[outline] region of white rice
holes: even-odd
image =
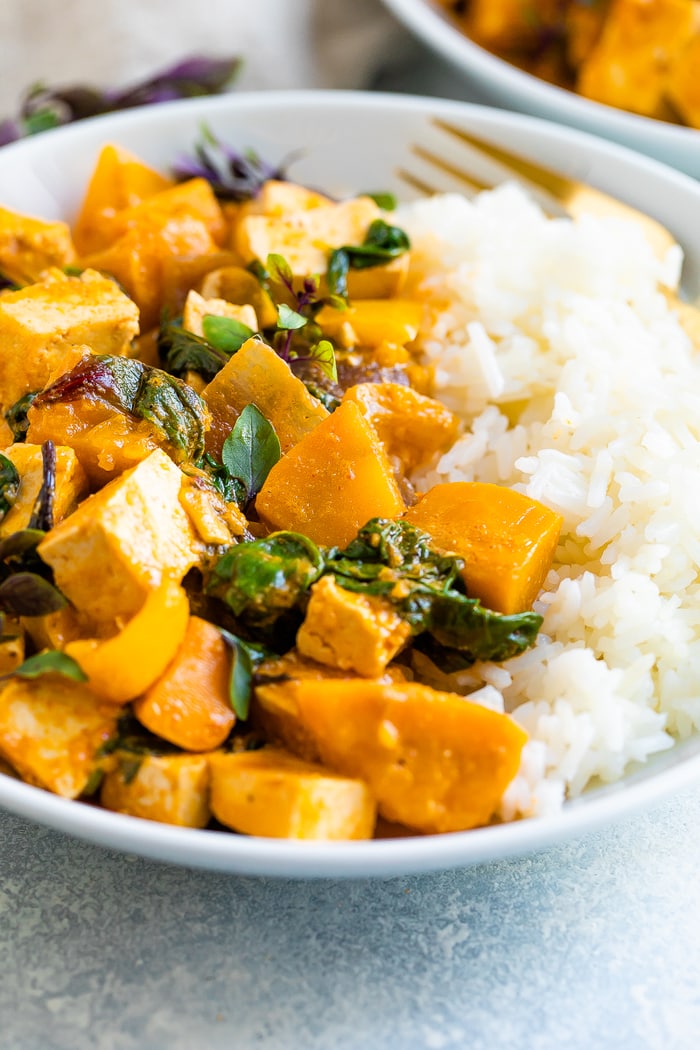
[[[508,485],[539,500],[564,516],[560,547],[537,608],[545,617],[537,647],[500,666],[482,664],[450,678],[424,663],[419,672],[498,709],[501,703],[529,732],[520,772],[503,799],[504,818],[549,812],[597,781],[611,781],[700,727],[700,371],[697,354],[660,289],[677,284],[681,260],[679,248],[659,261],[637,227],[609,219],[550,220],[513,184],[470,200],[450,195],[403,206],[395,220],[410,233],[413,245],[413,280],[432,305],[432,319],[420,336],[420,348],[435,370],[437,395],[465,421],[463,435],[420,482],[421,489],[442,481],[485,481]]]

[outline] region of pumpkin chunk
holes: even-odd
[[[210,814],[208,798],[209,774],[207,757],[197,755],[143,755],[120,749],[115,752],[115,768],[106,774],[102,783],[100,801],[106,808],[133,816],[178,826],[202,828],[209,822]]]
[[[351,302],[344,311],[325,305],[317,314],[315,320],[326,335],[332,338],[342,337],[343,345],[354,346],[376,347],[385,342],[400,345],[413,341],[417,336],[423,314],[423,305],[417,301],[402,299],[367,299]]]
[[[117,713],[114,708],[99,702],[92,691],[85,685],[50,674],[33,680],[13,680],[6,684],[0,695],[0,755],[15,768],[23,779],[67,798],[76,798],[84,791],[92,774],[108,762],[100,755],[101,747],[116,735]]]
[[[359,528],[373,517],[396,517],[402,512],[404,505],[388,459],[375,432],[354,402],[346,402],[307,435],[272,468],[257,498],[257,509],[262,520],[271,527],[301,532],[319,544],[345,546],[354,538]]]
[[[309,679],[257,687],[255,702],[265,710],[269,725],[273,725],[277,710],[283,715],[278,724],[283,732],[293,723],[292,712],[302,730],[290,735],[288,747],[301,739],[308,755],[311,742],[315,748],[315,758],[339,773],[364,780],[376,798],[381,816],[427,833],[464,830],[490,822],[505,789],[516,774],[526,733],[508,716],[489,710],[454,694],[437,691],[416,683],[385,683],[371,680]]]
[[[207,386],[202,395],[212,414],[212,424],[207,436],[207,449],[215,455],[220,455],[223,444],[243,409],[253,402],[275,427],[283,453],[291,448],[328,416],[328,412],[320,402],[309,393],[303,383],[291,371],[288,365],[268,346],[258,339],[248,339]]]
[[[542,587],[556,550],[562,523],[562,517],[537,501],[504,486],[480,483],[459,482],[436,485],[413,507],[405,513],[406,520],[429,533],[436,547],[464,558],[463,576],[469,596],[479,598],[484,606],[505,614],[522,612],[530,608]]]
[[[235,716],[231,708],[228,686],[231,664],[230,650],[216,627],[196,616],[191,616],[181,645],[167,669],[133,705],[134,713],[141,723],[153,733],[185,750],[195,752],[213,750],[226,740],[235,722]]]
[[[212,811],[218,820],[237,831],[267,837],[318,840],[366,839],[371,837],[376,818],[376,806],[367,785],[361,780],[337,775],[317,765],[303,762],[277,748],[228,754],[218,753],[210,757]]]

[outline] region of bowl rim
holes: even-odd
[[[700,129],[664,121],[623,110],[579,95],[524,70],[490,52],[466,36],[450,18],[448,13],[429,0],[382,0],[385,6],[410,29],[465,73],[475,73],[498,88],[501,99],[527,96],[544,111],[546,106],[553,119],[571,119],[575,114],[591,128],[598,122],[609,133],[634,130],[638,136],[651,134],[661,143],[690,149],[694,144],[700,152]]]
[[[635,774],[565,805],[561,813],[461,832],[359,842],[317,843],[246,837],[217,831],[175,827],[108,811],[88,803],[77,803],[0,773],[0,806],[33,821],[99,845],[190,867],[199,867],[236,874],[304,878],[390,876],[453,868],[518,856],[548,847],[651,806],[700,779],[700,739],[693,738],[684,756],[682,742],[667,753],[675,760],[636,778]],[[362,92],[356,91],[253,92],[186,100],[97,117],[14,143],[0,150],[0,169],[12,157],[24,155],[33,160],[45,153],[51,157],[60,137],[61,149],[103,141],[103,127],[114,137],[124,128],[179,121],[202,113],[209,117],[247,115],[273,108],[287,110],[377,110],[388,118],[401,111],[421,116],[475,116],[499,130],[517,128],[583,151],[594,147],[603,156],[616,157],[662,176],[669,189],[674,184],[700,199],[700,185],[693,179],[660,162],[585,132],[539,118],[454,100],[439,100],[417,96]]]

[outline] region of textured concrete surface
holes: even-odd
[[[431,876],[359,882],[296,882],[232,877],[174,868],[92,847],[2,813],[0,817],[0,1049],[5,1050],[375,1050],[583,1050],[696,1049],[700,1026],[700,788],[645,815],[536,856]]]

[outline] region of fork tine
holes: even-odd
[[[492,188],[492,184],[479,179],[434,153],[419,145],[412,145],[412,152],[435,167],[450,175],[459,181],[467,184],[474,193],[481,192]]]

